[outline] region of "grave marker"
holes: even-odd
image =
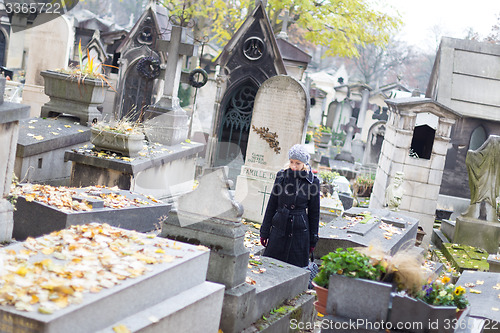
[[[235,197],[245,208],[243,217],[253,221],[262,221],[269,196],[276,174],[288,161],[288,150],[295,144],[303,142],[308,117],[309,105],[309,100],[303,86],[298,81],[291,77],[279,75],[269,79],[263,83],[256,95],[252,119],[251,130],[249,136],[245,163],[237,179]]]

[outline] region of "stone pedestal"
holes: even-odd
[[[455,230],[453,238],[454,243],[464,244],[485,249],[489,253],[497,253],[500,242],[500,223],[496,222],[490,222],[462,216],[458,216],[456,220]]]

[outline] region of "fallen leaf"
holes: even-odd
[[[43,136],[39,135],[35,136],[33,136],[34,139],[38,140],[42,140],[45,138]]]
[[[113,327],[113,331],[116,333],[131,333],[131,332],[125,325],[121,324]]]
[[[484,283],[484,281],[478,280],[476,282],[477,285],[483,285]]]
[[[71,125],[64,125],[64,127],[69,128],[71,128]]]
[[[477,294],[481,294],[482,292],[482,291],[474,289],[471,288],[469,291],[471,293]]]

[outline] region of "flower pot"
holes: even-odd
[[[40,73],[44,80],[44,93],[50,97],[50,101],[43,105],[41,109],[41,117],[53,117],[64,113],[77,117],[82,125],[89,125],[94,121],[98,121],[102,119],[102,113],[96,108],[103,104],[107,88],[107,84],[103,81],[99,79],[93,79],[87,78],[83,79],[64,73],[48,70]]]
[[[328,145],[331,139],[332,135],[331,133],[322,132],[320,137],[319,135],[314,135],[314,140],[316,148],[317,147],[322,147],[326,148]]]
[[[449,333],[453,332],[453,325],[456,321],[457,316],[456,307],[444,306],[435,306],[427,304],[421,300],[417,300],[407,296],[401,296],[396,294],[393,298],[391,314],[389,320],[395,328],[397,325],[406,327],[408,332],[420,333],[421,332],[438,332]],[[421,323],[421,325],[413,325],[410,323]]]
[[[95,128],[91,128],[91,143],[94,144],[96,150],[108,150],[113,152],[122,154],[124,156],[134,157],[138,155],[138,152],[142,150],[144,142],[143,141],[145,137],[144,134],[125,134],[117,133],[109,131],[101,130]]]
[[[322,314],[326,314],[326,309],[328,294],[328,289],[323,287],[318,286],[314,281],[312,283],[316,291],[317,299],[317,300],[314,304],[317,311]]]
[[[393,287],[391,284],[368,280],[348,277],[343,275],[332,274],[329,279],[328,297],[326,309],[327,313],[333,313],[337,316],[352,319],[362,319],[373,323],[387,320],[389,307],[391,299],[391,292]]]

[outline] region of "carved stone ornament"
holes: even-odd
[[[280,149],[279,145],[279,141],[277,140],[278,136],[277,133],[273,132],[269,132],[269,128],[265,128],[263,127],[257,128],[253,125],[252,124],[252,129],[257,133],[259,134],[262,139],[264,139],[275,152],[276,154],[280,154],[281,147]]]
[[[258,37],[250,37],[245,40],[245,41],[243,45],[243,52],[246,58],[253,61],[260,59],[264,53],[265,45],[262,39]]]

